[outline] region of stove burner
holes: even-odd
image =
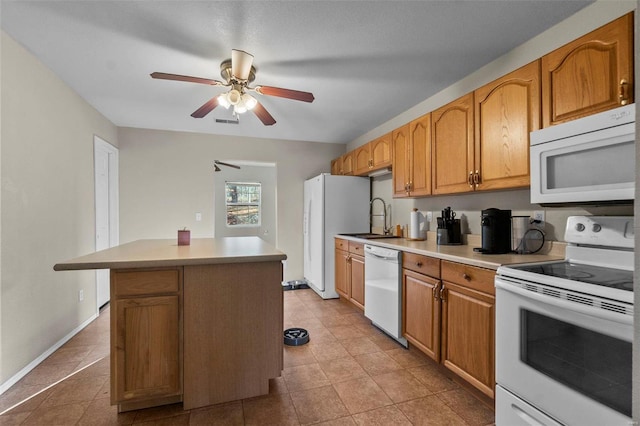
[[[585,264],[581,264],[564,261],[562,262],[554,262],[532,265],[513,266],[514,269],[520,269],[529,272],[571,280],[617,289],[629,291],[633,291],[633,271],[628,271],[619,269],[602,267]]]

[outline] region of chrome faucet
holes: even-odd
[[[383,226],[383,233],[384,235],[388,234],[390,230],[391,229],[387,227],[387,207],[385,202],[382,198],[378,197],[376,197],[371,199],[370,204],[370,229],[372,229],[373,225],[373,217],[376,216],[381,216],[379,215],[374,215],[373,212],[373,205],[374,201],[378,200],[382,202],[383,206],[383,215],[382,213],[384,223]]]

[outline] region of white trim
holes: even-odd
[[[95,314],[88,319],[57,342],[47,350],[9,379],[0,385],[0,396],[9,389],[53,353],[98,317],[98,314]]]

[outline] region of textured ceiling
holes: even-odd
[[[403,112],[583,8],[592,1],[505,0],[501,1],[80,1],[1,1],[1,28],[30,51],[81,96],[117,126],[123,126],[281,139],[347,143]],[[253,53],[258,74],[254,83],[312,92],[316,98],[312,104],[260,95],[259,100],[278,122],[267,128],[251,113],[241,115],[239,125],[215,123],[214,118],[231,119],[231,112],[219,107],[203,119],[193,119],[190,114],[224,88],[149,78],[154,71],[220,79],[219,63],[230,56],[233,48]]]

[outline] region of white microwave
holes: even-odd
[[[635,183],[635,103],[536,131],[530,132],[531,203],[542,204],[563,204],[572,203],[593,204],[621,202],[629,202],[634,199]]]

